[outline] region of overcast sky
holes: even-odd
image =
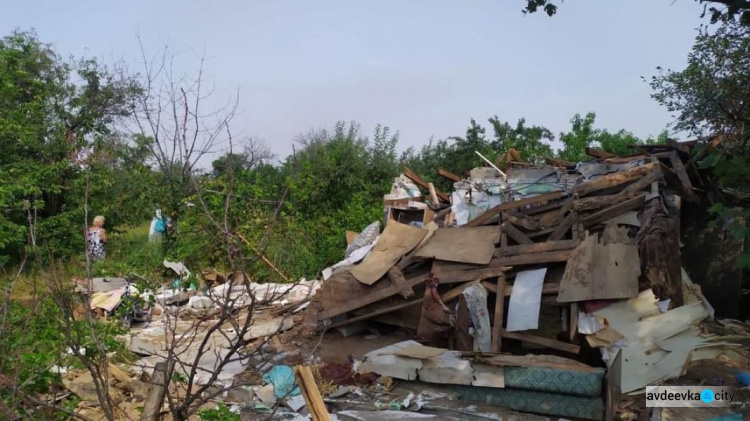
[[[524,116],[528,123],[543,125],[558,133],[569,128],[569,119],[576,113],[597,112],[597,126],[612,130],[627,129],[640,136],[657,135],[670,122],[670,114],[651,99],[649,86],[640,79],[654,74],[656,66],[683,68],[700,20],[701,7],[693,0],[569,0],[562,3],[557,16],[522,15],[523,0],[478,0],[464,1],[424,0],[285,0],[249,1],[131,0],[124,2],[93,0],[5,0],[0,25],[5,35],[14,28],[35,29],[42,41],[52,43],[61,54],[137,61],[140,55],[136,33],[141,35],[147,48],[155,53],[169,41],[180,54],[179,65],[189,72],[197,70],[197,58],[204,50],[208,59],[207,72],[215,80],[217,100],[229,98],[239,87],[241,98],[240,114],[233,124],[236,130],[265,139],[280,157],[289,153],[295,136],[312,128],[330,127],[338,120],[357,120],[368,133],[378,122],[401,132],[399,149],[426,144],[432,136],[436,139],[463,134],[471,117],[482,123],[494,115],[512,123]]]

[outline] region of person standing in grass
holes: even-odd
[[[103,216],[99,215],[94,218],[92,226],[88,228],[87,237],[87,249],[91,262],[102,260],[106,257],[105,249],[105,245],[107,241],[106,231],[103,227],[105,220]]]

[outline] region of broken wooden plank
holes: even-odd
[[[596,158],[601,159],[605,159],[612,158],[616,157],[616,155],[605,151],[601,149],[588,147],[586,149],[586,155]]]
[[[643,194],[642,192],[637,192],[627,193],[623,191],[617,194],[599,196],[595,196],[577,199],[573,200],[573,208],[577,213],[597,210],[607,206],[613,206],[631,199]]]
[[[604,222],[612,218],[625,212],[640,209],[645,202],[646,195],[642,195],[635,198],[602,210],[582,219],[581,222],[585,228],[587,228]]]
[[[563,239],[565,235],[570,229],[577,220],[578,216],[576,212],[572,212],[567,215],[559,225],[555,229],[549,237],[548,241],[558,241]]]
[[[446,170],[442,169],[437,169],[437,174],[452,181],[457,182],[463,181],[461,177]]]
[[[679,196],[688,201],[692,203],[700,203],[700,199],[696,193],[688,187],[684,185],[677,173],[670,168],[662,164],[661,163],[661,168],[669,187],[672,187]]]
[[[399,304],[386,308],[382,309],[363,315],[358,316],[339,322],[333,324],[327,327],[327,330],[370,319],[417,305],[422,303],[422,299],[417,299],[415,300]],[[467,282],[447,292],[440,297],[443,302],[446,303],[453,300],[462,294],[465,289],[477,283],[475,282]]]
[[[306,366],[296,366],[294,371],[296,375],[297,381],[305,401],[312,420],[313,421],[330,421],[331,419],[316,383],[310,367]]]
[[[506,222],[501,225],[502,231],[513,239],[520,244],[532,244],[534,243],[527,235],[523,233],[511,224]]]
[[[378,281],[387,273],[388,269],[397,263],[404,255],[417,247],[428,233],[428,229],[416,228],[409,225],[399,223],[396,221],[390,221],[386,226],[369,255],[365,258],[363,262],[355,266],[351,273],[358,281],[366,285],[371,285]]]
[[[429,190],[429,183],[427,182],[406,166],[403,171],[403,174],[412,181],[419,186],[425,189]],[[446,202],[450,203],[450,196],[443,192],[438,190],[436,193],[438,197]]]
[[[330,308],[321,310],[318,314],[318,319],[323,320],[358,309],[386,298],[390,297],[399,293],[399,291],[393,284],[368,294],[354,298]],[[481,269],[469,270],[461,270],[436,274],[440,284],[445,284],[482,280],[496,277],[508,269],[499,259],[495,264]],[[428,279],[427,278],[428,274],[423,274],[412,278],[408,278],[405,285],[413,288]]]
[[[572,250],[568,249],[569,250],[563,250],[533,254],[529,254],[513,256],[503,256],[495,258],[490,262],[490,267],[501,266],[511,266],[537,264],[547,263],[562,262],[567,261],[570,256]]]
[[[549,165],[556,167],[571,167],[576,165],[576,163],[571,161],[567,161],[559,159],[553,158],[544,158],[545,162]]]
[[[406,280],[401,270],[397,266],[393,266],[388,270],[387,274],[393,285],[397,287],[401,296],[405,298],[409,298],[415,294],[412,288],[406,284]]]
[[[597,192],[602,192],[637,180],[646,176],[653,171],[658,166],[654,162],[640,166],[634,167],[624,171],[610,174],[597,179],[580,184],[573,189],[573,192],[579,196],[585,196]]]
[[[505,220],[517,226],[521,227],[525,229],[534,231],[542,228],[541,223],[537,218],[530,216],[524,214],[516,211],[509,211],[505,213]]]
[[[674,169],[683,185],[684,186],[689,189],[693,189],[693,186],[681,159],[676,151],[672,151],[670,154],[670,160]]]
[[[559,284],[551,283],[544,283],[542,289],[542,295],[550,295],[559,293]],[[482,281],[482,285],[490,292],[494,294],[498,293],[497,292],[497,286],[488,281]],[[505,287],[504,296],[508,297],[511,296],[513,289],[513,284],[508,284],[507,281],[509,274],[505,274],[506,280]]]
[[[430,198],[433,203],[433,205],[438,205],[439,203],[439,199],[436,192],[436,189],[433,183],[429,182],[431,183],[428,183],[428,189],[430,196]]]
[[[532,197],[513,201],[505,202],[490,209],[485,212],[478,217],[468,222],[465,226],[477,226],[482,225],[491,220],[495,216],[501,212],[507,211],[513,209],[517,209],[529,205],[543,203],[562,198],[566,195],[561,192],[554,192],[552,193],[547,193]]]
[[[577,354],[581,351],[579,346],[559,341],[539,336],[526,333],[510,332],[503,330],[502,335],[505,338],[519,340],[523,342],[527,342],[570,353]]]
[[[549,241],[541,243],[528,244],[512,246],[502,247],[496,250],[495,255],[499,257],[506,256],[513,256],[525,254],[534,254],[541,253],[564,250],[571,250],[578,246],[580,242],[579,240],[561,240],[559,241]]]
[[[577,302],[572,302],[569,307],[569,325],[568,329],[569,333],[569,340],[572,341],[574,340],[577,332],[577,328],[579,319],[579,306]]]
[[[491,350],[496,353],[500,352],[502,341],[502,336],[504,308],[504,304],[505,298],[504,294],[496,294],[495,315],[494,313],[493,325],[491,335]],[[505,274],[503,273],[498,278],[496,291],[505,291]]]

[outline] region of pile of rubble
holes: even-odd
[[[615,157],[591,148],[588,152],[599,159],[578,164],[547,160],[547,165],[512,162],[503,171],[494,164],[472,170],[466,179],[438,168],[436,173],[455,182],[452,194],[442,193],[408,168],[395,180],[391,193],[384,197],[386,224],[381,234],[377,222],[358,234],[348,233],[347,259],[323,271],[325,281],[306,311],[306,322],[322,330],[353,334],[373,323],[392,325],[415,333],[415,341],[400,342],[367,354],[358,368],[394,378],[447,385],[463,399],[528,412],[584,419],[612,419],[622,394],[643,394],[645,388],[681,376],[692,362],[735,352],[748,337],[707,335],[701,330],[701,322],[713,320],[714,310],[680,265],[680,217],[683,203],[700,204],[702,199],[691,181],[702,177],[691,163],[689,144],[641,147],[637,156]],[[520,160],[512,150],[506,162]]]
[[[114,366],[113,390],[126,407],[139,406],[155,386],[151,380],[165,360],[179,358],[173,373],[190,379],[194,386],[226,391],[212,398],[258,414],[297,419],[491,419],[500,416],[547,419],[538,415],[596,420],[629,419],[627,406],[649,386],[666,384],[684,375],[695,361],[728,361],[738,367],[748,363],[749,328],[741,322],[713,322],[715,310],[681,264],[681,229],[686,206],[705,207],[705,190],[693,186],[710,184],[696,168],[692,143],[640,146],[635,156],[615,157],[593,148],[586,152],[596,159],[578,164],[549,159],[543,164],[525,163],[514,149],[496,163],[467,171],[464,177],[437,168],[435,173],[453,182],[453,192],[443,193],[409,169],[395,179],[391,192],[384,196],[384,230],[377,220],[358,233],[347,231],[345,259],[322,271],[322,280],[280,284],[252,282],[246,275],[201,271],[199,284],[182,263],[163,262],[177,277],[175,283],[152,293],[134,291],[128,280],[93,280],[91,307],[107,316],[129,296],[151,294],[156,297],[153,307],[130,313],[133,325],[125,342],[141,358],[129,365],[127,378]],[[332,342],[338,361],[321,359],[319,346],[340,337],[350,338],[369,330],[359,354]],[[90,415],[95,402],[85,376],[65,380],[69,391],[84,398],[78,413]],[[233,321],[216,326],[220,309],[232,308]],[[654,413],[664,419],[686,418],[666,409]],[[170,396],[185,395],[178,382],[170,383]],[[245,320],[252,320],[249,329],[237,332]],[[262,259],[272,269],[278,271],[268,259]],[[226,355],[237,354],[227,365]]]

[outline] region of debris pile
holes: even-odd
[[[108,318],[129,297],[154,296],[153,305],[129,317],[128,348],[142,358],[132,364],[126,377],[118,367],[113,367],[112,397],[131,406],[140,406],[166,360],[179,356],[172,375],[190,379],[193,386],[227,391],[212,399],[276,417],[320,420],[401,418],[478,419],[517,415],[514,411],[589,420],[629,419],[619,402],[642,394],[647,386],[668,383],[684,375],[696,361],[750,361],[744,354],[750,333],[745,323],[726,321],[710,324],[716,311],[683,268],[681,232],[687,206],[704,207],[709,183],[697,169],[691,143],[670,142],[667,146],[637,146],[638,154],[620,158],[592,148],[586,152],[596,159],[575,164],[547,158],[545,164],[523,162],[515,149],[494,163],[479,155],[487,165],[458,175],[436,168],[436,173],[454,183],[451,193],[443,192],[406,167],[383,198],[384,222],[374,221],[358,233],[347,231],[344,260],[322,270],[322,280],[281,284],[253,282],[246,273],[223,274],[213,270],[190,271],[182,263],[164,262],[177,278],[157,291],[136,291],[127,279],[95,279],[81,290],[92,294],[90,304]],[[348,338],[370,329],[363,343],[378,343],[355,357],[351,349],[337,348],[338,361],[321,360],[319,346],[335,331]],[[67,375],[65,388],[83,399],[77,412],[90,414],[98,403],[88,377]],[[168,389],[179,398],[181,383],[171,381]],[[286,280],[271,261],[259,254],[265,264]],[[381,336],[384,325],[401,335]],[[232,321],[218,317],[229,308]],[[305,337],[318,343],[307,349]],[[668,419],[669,410],[654,413]],[[525,419],[548,419],[529,414]],[[250,320],[249,329],[237,330]],[[308,336],[317,330],[324,337]]]
[[[323,271],[324,283],[305,311],[306,322],[326,331],[337,330],[345,336],[364,330],[372,321],[414,331],[417,342],[403,342],[368,353],[358,368],[399,379],[452,385],[462,398],[522,411],[586,419],[611,419],[622,394],[642,394],[647,387],[681,376],[692,361],[713,358],[739,346],[736,338],[704,334],[700,323],[714,318],[714,310],[682,268],[680,257],[680,219],[683,203],[701,205],[701,189],[694,188],[693,181],[707,184],[690,159],[690,144],[671,143],[665,146],[640,146],[636,155],[619,158],[591,148],[587,152],[598,159],[575,164],[548,159],[546,166],[521,162],[518,152],[510,151],[504,171],[482,157],[489,165],[467,171],[465,178],[438,168],[436,173],[454,182],[452,194],[443,193],[408,168],[394,182],[391,192],[384,197],[386,223],[380,234],[376,222],[360,234],[348,233],[347,259]]]

